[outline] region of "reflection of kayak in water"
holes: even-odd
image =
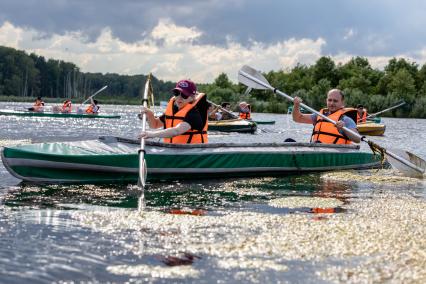
[[[147,166],[148,180],[242,177],[273,176],[280,176],[291,173],[312,172],[376,167],[380,165],[380,159],[369,152],[360,151],[359,145],[341,145],[302,143],[224,143],[176,145],[150,141],[146,141],[145,156]],[[77,141],[71,142],[30,144],[3,148],[2,159],[7,170],[14,176],[22,180],[34,182],[63,183],[106,183],[137,182],[139,170],[138,151],[140,147],[140,141],[113,137],[106,137],[95,140]]]
[[[76,113],[72,113],[50,112],[44,112],[24,111],[10,110],[6,109],[2,109],[1,111],[0,109],[0,115],[24,116],[45,117],[70,118],[68,117],[81,118],[113,118],[117,119],[121,117],[122,116],[116,115],[96,114]]]

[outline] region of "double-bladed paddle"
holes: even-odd
[[[141,142],[139,152],[139,168],[138,187],[142,189],[143,190],[146,184],[147,170],[145,158],[145,138],[141,138]],[[151,90],[151,74],[149,74],[145,84],[142,102],[143,105],[146,109],[148,106],[148,102],[149,94]],[[143,113],[142,118],[142,131],[145,132],[146,130],[146,113]]]
[[[77,107],[77,113],[82,113],[83,111],[82,106],[88,101],[104,90],[109,86],[106,85],[104,86],[100,89],[90,96]]]
[[[359,138],[362,141],[367,143],[374,152],[379,151],[383,154],[387,155],[388,159],[392,166],[407,176],[416,177],[420,177],[424,174],[426,166],[426,162],[421,158],[409,152],[400,150],[392,151],[384,148],[371,141],[367,140],[365,136],[362,136],[358,133],[350,129],[343,127],[344,130]],[[258,71],[246,65],[238,71],[238,78],[239,82],[254,89],[270,89],[275,93],[280,95],[293,102],[294,98],[271,86],[264,76]],[[308,106],[302,103],[300,105],[304,108],[320,116],[329,122],[336,124],[335,121]]]
[[[83,102],[81,103],[79,107],[81,107],[83,105],[92,98],[104,90],[109,86],[106,85],[100,89],[93,94],[89,97]]]
[[[368,118],[366,119],[375,117],[380,114],[388,111],[399,107],[406,104],[406,102],[404,101],[400,101],[402,102],[399,102],[395,105],[393,106],[380,111],[372,114],[370,114],[366,117]]]
[[[221,106],[214,103],[209,100],[206,101],[211,104],[216,107],[217,107],[222,110],[231,115],[233,118],[238,119],[239,117],[226,109],[222,107]]]

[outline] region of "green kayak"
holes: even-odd
[[[255,132],[257,128],[257,124],[255,122],[242,119],[232,119],[228,120],[210,121],[208,123],[208,131],[232,132],[249,133],[253,133]]]
[[[380,158],[369,152],[361,151],[358,145],[336,145],[301,143],[222,143],[177,145],[146,141],[145,153],[148,181],[188,179],[239,177],[278,176],[293,173],[356,169],[376,167],[380,165]],[[102,137],[95,140],[49,143],[30,144],[11,147],[4,147],[2,151],[2,160],[7,170],[15,177],[28,182],[59,183],[136,183],[138,176],[138,168],[139,162],[138,155],[140,141],[113,137]]]
[[[0,109],[0,115],[26,116],[39,117],[46,117],[67,118],[71,118],[69,117],[78,118],[108,118],[117,119],[121,117],[122,116],[116,115],[110,115],[96,114],[74,113],[66,113],[44,112],[21,111],[19,111],[6,109],[2,109],[1,111]]]
[[[271,125],[275,124],[275,121],[265,121],[251,120],[253,121],[257,124],[267,125]]]

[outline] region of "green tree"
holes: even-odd
[[[214,85],[215,85],[220,88],[226,89],[227,88],[232,89],[233,85],[231,81],[229,80],[227,75],[225,73],[221,73],[214,81]]]
[[[337,73],[336,66],[333,60],[329,57],[320,57],[322,58],[318,59],[313,67],[313,79],[315,83],[319,83],[320,80],[325,79],[329,81],[332,86],[337,86],[339,80],[338,79]]]

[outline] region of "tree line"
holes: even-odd
[[[362,57],[355,57],[344,64],[340,63],[336,64],[330,57],[323,56],[310,66],[300,64],[290,69],[283,69],[279,71],[270,71],[264,75],[271,85],[292,96],[300,96],[306,104],[316,109],[324,107],[328,89],[335,88],[343,89],[347,106],[365,105],[370,113],[379,111],[402,100],[406,102],[404,106],[385,114],[385,116],[426,118],[426,64],[420,67],[417,63],[401,58],[391,58],[383,70],[372,68],[368,60]],[[108,89],[98,96],[102,103],[129,104],[139,104],[147,75],[122,75],[111,73],[83,73],[75,64],[58,60],[44,58],[33,53],[29,54],[12,48],[0,46],[0,100],[28,101],[40,95],[47,100],[57,101],[68,98],[82,101],[104,85],[108,85]],[[236,111],[238,103],[243,100],[249,102],[254,112],[286,113],[291,103],[267,90],[252,90],[250,95],[242,95],[247,87],[232,82],[225,73],[221,73],[211,84],[197,84],[200,91],[207,93],[209,99],[215,103],[230,102]],[[166,101],[170,98],[170,91],[176,83],[169,81],[163,81],[153,76],[152,81],[155,102]]]

